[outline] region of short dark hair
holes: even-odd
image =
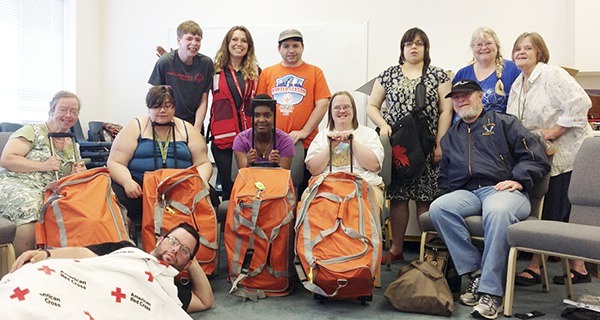
[[[151,87],[148,92],[146,98],[146,104],[147,108],[151,108],[157,106],[161,106],[164,101],[168,99],[175,107],[175,102],[174,93],[171,86],[167,85],[156,85],[158,86]]]
[[[259,95],[254,96],[251,110],[252,115],[254,112],[254,108],[261,106],[269,107],[273,113],[275,113],[275,109],[276,103],[257,103],[253,101],[260,100],[272,100],[272,97],[267,94],[259,94]]]
[[[428,37],[424,31],[416,27],[415,27],[406,31],[403,36],[400,44],[401,48],[401,52],[399,60],[399,64],[403,65],[406,59],[404,55],[404,46],[406,42],[414,41],[414,40],[418,35],[424,43],[424,65],[429,67],[431,60],[430,55],[429,50],[430,52],[430,43]]]
[[[194,248],[190,257],[190,260],[194,258],[199,248],[200,242],[200,236],[198,232],[193,226],[186,222],[183,222],[169,230],[164,236],[164,238],[168,237],[171,233],[180,228],[183,229],[189,233],[195,238],[196,242],[196,244]]]

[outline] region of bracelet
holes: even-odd
[[[40,249],[40,251],[44,251],[45,252],[47,256],[46,259],[49,259],[51,256],[51,254],[49,250],[44,248],[42,249]]]

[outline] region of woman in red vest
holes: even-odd
[[[244,26],[234,26],[227,33],[216,55],[214,62],[215,73],[213,81],[211,115],[210,121],[211,149],[218,171],[218,177],[222,187],[222,200],[228,200],[233,183],[231,179],[231,167],[233,156],[232,146],[234,138],[241,132],[252,127],[251,120],[250,107],[251,101],[255,94],[257,82],[260,70],[257,65],[253,40],[249,31]]]

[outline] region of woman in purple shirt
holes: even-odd
[[[288,134],[281,130],[277,129],[273,138],[274,116],[275,118],[274,105],[266,104],[255,104],[253,110],[253,126],[256,131],[252,134],[252,128],[246,130],[240,133],[235,139],[233,143],[234,154],[239,168],[248,167],[254,163],[263,162],[270,162],[276,164],[285,169],[290,169],[291,162],[294,155],[294,146],[293,141]],[[255,100],[271,100],[271,97],[266,94],[256,95]],[[275,148],[273,148],[273,142],[275,139]],[[254,136],[254,144],[251,142]]]

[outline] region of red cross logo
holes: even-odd
[[[125,299],[126,297],[126,295],[121,292],[121,288],[117,287],[115,291],[111,291],[111,295],[116,297],[116,302],[119,303],[121,302],[121,299]]]
[[[94,320],[94,319],[88,311],[86,311],[83,313],[89,317],[89,320]]]
[[[50,269],[48,266],[44,265],[43,267],[36,269],[39,271],[43,271],[45,274],[50,275],[51,275],[52,272],[56,272],[55,271],[54,269]]]
[[[153,276],[151,272],[147,271],[146,270],[145,274],[148,275],[148,280],[149,282],[153,282],[154,277]]]
[[[9,297],[12,299],[16,298],[20,301],[26,300],[25,299],[25,295],[29,293],[30,292],[27,288],[23,290],[20,289],[20,287],[17,287],[13,292],[15,293]]]

